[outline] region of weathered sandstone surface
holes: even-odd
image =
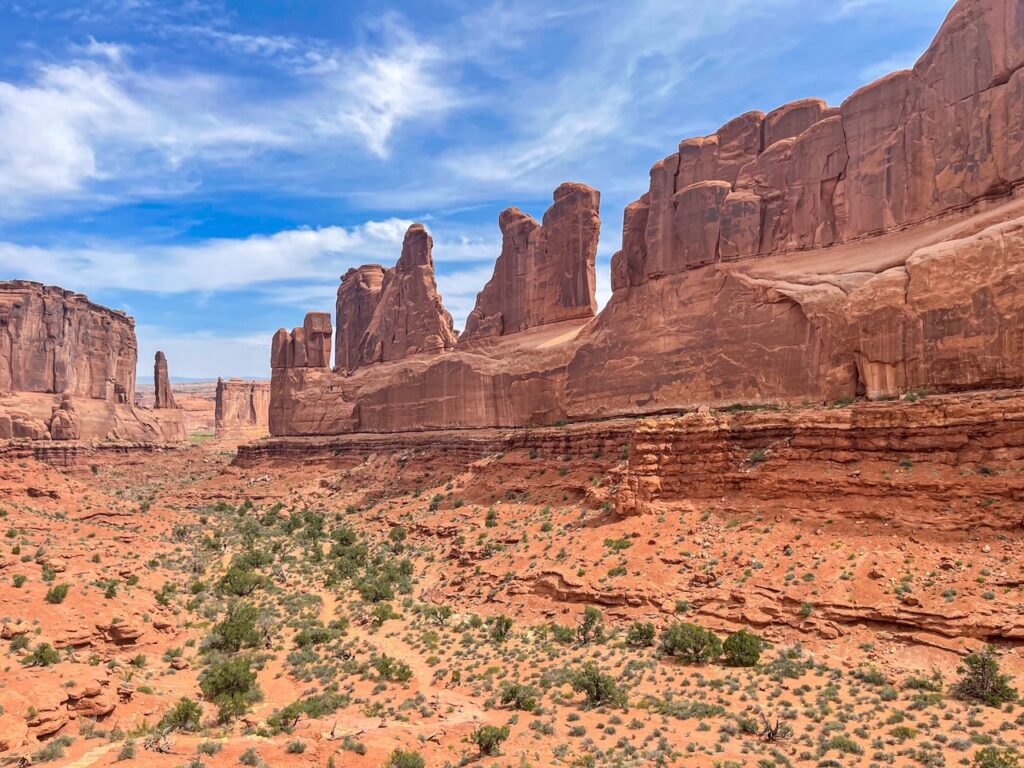
[[[180,415],[176,410],[148,411],[134,407],[136,378],[137,348],[133,319],[123,313],[94,304],[82,295],[56,287],[25,281],[0,281],[0,439],[60,440],[111,439],[166,441],[182,440],[186,436]]]
[[[154,371],[154,387],[155,397],[154,408],[160,409],[177,408],[171,385],[166,355],[162,351],[158,351],[155,356]]]
[[[1024,386],[1024,94],[1024,7],[1014,0],[960,0],[917,65],[860,89],[837,108],[814,98],[734,119],[711,136],[687,140],[651,170],[650,189],[625,210],[621,250],[612,259],[613,298],[599,315],[589,319],[588,259],[598,227],[596,197],[577,185],[562,186],[542,226],[513,209],[502,214],[503,250],[456,349],[449,340],[422,344],[426,331],[446,315],[434,290],[427,301],[406,300],[395,306],[387,275],[378,294],[366,289],[339,311],[339,326],[361,330],[355,309],[378,300],[357,359],[381,364],[354,369],[349,345],[338,369],[356,372],[346,379],[322,367],[276,366],[272,391],[271,432],[282,435],[517,426],[669,412],[705,404],[830,402],[860,396],[880,400],[922,390],[949,392]],[[400,265],[410,260],[408,237]]]
[[[364,339],[378,305],[385,276],[389,272],[380,265],[365,265],[355,269],[350,269],[343,277],[338,291],[336,309],[338,324],[335,347],[335,367],[343,372],[352,372],[360,365],[363,355]]]
[[[497,260],[493,276],[478,295],[475,308],[468,317],[466,329],[460,337],[460,344],[474,339],[511,334],[553,322],[593,317],[597,310],[595,264],[600,228],[600,193],[586,185],[567,183],[555,190],[553,204],[543,216],[543,226],[517,208],[509,208],[500,214],[499,223],[503,238],[502,250]]]
[[[267,434],[269,420],[270,382],[246,381],[239,379],[218,379],[216,391],[215,410],[215,425],[217,438],[252,438]]]

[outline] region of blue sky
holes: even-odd
[[[0,0],[0,278],[30,278],[84,292],[100,303],[127,310],[138,320],[141,377],[150,377],[155,349],[167,351],[173,376],[268,376],[269,339],[277,327],[299,325],[306,310],[332,311],[339,275],[360,263],[395,263],[406,225],[421,220],[432,230],[441,292],[460,329],[501,248],[496,215],[513,204],[540,217],[561,181],[582,181],[602,190],[603,233],[598,264],[600,299],[607,296],[609,258],[619,245],[623,207],[646,190],[648,168],[685,137],[708,134],[735,115],[814,95],[838,103],[860,85],[915,61],[941,24],[952,0],[557,0],[396,2],[172,0]]]

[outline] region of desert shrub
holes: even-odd
[[[53,604],[61,604],[66,598],[70,588],[70,585],[66,584],[52,586],[46,593],[45,598],[46,602]]]
[[[268,726],[275,731],[290,732],[301,716],[305,715],[311,719],[316,719],[332,713],[348,702],[347,697],[336,693],[324,693],[293,702],[270,716],[267,720]]]
[[[60,660],[59,652],[48,643],[40,643],[26,656],[22,660],[22,664],[26,666],[50,666],[59,662]]]
[[[727,638],[722,645],[726,665],[736,667],[752,667],[758,663],[763,644],[761,638],[742,629]]]
[[[579,625],[577,629],[577,636],[581,644],[586,644],[593,640],[599,640],[603,631],[603,615],[601,611],[595,607],[588,605],[585,609]]]
[[[711,632],[691,623],[675,622],[663,632],[661,643],[661,650],[667,655],[676,657],[689,664],[700,664],[718,659],[722,653],[722,644],[718,637]]]
[[[248,766],[258,766],[261,761],[258,753],[255,748],[249,748],[242,753],[239,758],[239,762]]]
[[[511,705],[513,709],[532,712],[537,708],[539,691],[531,686],[518,683],[505,683],[502,692],[502,704]]]
[[[503,726],[483,725],[471,734],[470,739],[478,748],[481,757],[490,756],[498,754],[500,750],[500,745],[510,736],[510,730],[509,726]]]
[[[648,623],[634,622],[628,630],[626,639],[628,644],[637,647],[649,647],[654,645],[656,631],[653,623]]]
[[[514,621],[508,616],[503,615],[495,618],[491,626],[490,635],[493,640],[500,643],[505,641],[509,635]]]
[[[336,633],[331,629],[321,626],[312,626],[301,629],[295,636],[295,644],[300,648],[304,648],[323,644],[331,641],[336,637]]]
[[[255,590],[265,586],[268,582],[267,577],[234,563],[219,582],[218,587],[222,594],[239,597],[250,596]]]
[[[975,755],[972,765],[976,768],[1019,768],[1020,764],[1020,758],[1018,753],[1012,749],[999,749],[992,746],[988,746],[978,751]]]
[[[182,697],[174,707],[165,714],[159,722],[158,727],[163,730],[174,730],[190,732],[199,730],[202,712],[200,705],[196,702],[186,697]]]
[[[426,764],[424,759],[418,752],[410,751],[394,750],[384,768],[425,768]]]
[[[1018,697],[1017,691],[1009,685],[1011,676],[1002,674],[994,648],[988,647],[983,651],[970,654],[964,658],[963,663],[957,670],[962,676],[954,685],[952,690],[955,696],[962,699],[983,702],[986,706],[998,707],[1005,703],[1016,701]]]
[[[397,682],[406,682],[412,679],[413,675],[411,667],[407,664],[383,654],[372,661],[373,665],[382,679]]]
[[[618,686],[617,682],[609,675],[602,673],[595,662],[590,661],[570,674],[569,681],[575,691],[584,694],[588,703],[593,705],[622,704],[625,700],[625,694]]]
[[[225,723],[240,716],[248,710],[249,705],[260,698],[259,688],[256,684],[257,674],[252,670],[250,660],[243,658],[234,658],[213,664],[200,676],[199,685],[205,697],[219,707],[219,719]]]
[[[213,633],[206,643],[207,647],[230,652],[237,652],[243,648],[258,646],[261,640],[261,634],[256,625],[259,614],[258,608],[251,604],[237,601],[230,606],[223,620],[213,628]]]

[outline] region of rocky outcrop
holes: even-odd
[[[365,332],[360,351],[361,364],[395,361],[416,354],[438,354],[454,347],[457,339],[450,314],[445,310],[436,285],[432,254],[433,240],[423,225],[413,224],[406,232],[401,255],[395,267],[385,274],[376,308]]]
[[[352,372],[358,367],[363,357],[364,339],[378,305],[387,270],[379,265],[365,265],[355,269],[351,269],[343,276],[337,295],[336,311],[337,323],[337,333],[335,345],[335,367],[341,372]]]
[[[217,383],[215,407],[215,425],[217,438],[251,438],[267,434],[269,419],[270,383],[235,379],[226,380],[219,378]]]
[[[154,383],[155,397],[154,408],[161,409],[177,408],[174,398],[170,380],[166,355],[162,351],[158,351],[155,356],[154,371]]]
[[[0,439],[69,441],[103,439],[172,442],[186,439],[181,413],[174,410],[151,411],[135,407],[137,348],[133,319],[123,313],[93,304],[83,295],[52,286],[24,281],[0,282]],[[160,358],[155,369],[160,379]],[[166,360],[162,371],[166,380]]]
[[[669,412],[705,405],[823,402],[896,397],[921,390],[949,392],[1024,385],[1024,104],[1024,11],[1016,0],[960,0],[917,65],[860,89],[837,108],[813,99],[739,116],[710,136],[686,140],[651,169],[649,190],[625,209],[621,250],[612,258],[612,298],[600,314],[588,321],[584,271],[596,222],[596,199],[578,185],[563,185],[542,226],[514,208],[502,214],[503,251],[457,348],[438,358],[420,353],[451,349],[437,334],[424,346],[425,328],[410,334],[409,320],[436,322],[442,310],[430,279],[413,279],[420,293],[399,292],[397,272],[385,276],[359,359],[388,365],[358,369],[344,381],[326,371],[297,368],[274,378],[270,431],[281,435],[534,425]],[[429,263],[429,236],[419,231],[417,248],[405,248]]]
[[[600,228],[600,193],[582,184],[566,183],[554,191],[554,203],[543,216],[543,226],[515,207],[502,211],[499,220],[503,243],[492,277],[478,296],[460,340],[462,344],[478,338],[506,335],[558,321],[593,317],[597,309],[595,264]]]
[[[70,395],[63,395],[59,406],[54,407],[49,424],[50,437],[54,440],[77,440],[81,438],[82,432],[81,419],[75,411]]]
[[[713,263],[830,246],[907,227],[1006,193],[1024,180],[1024,143],[1020,123],[1024,99],[1024,26],[1021,7],[1012,0],[962,0],[951,12],[937,38],[912,71],[899,72],[858,90],[836,109],[818,100],[795,102],[766,115],[754,111],[732,121],[710,136],[682,141],[677,151],[652,167],[649,193],[631,206],[617,272],[632,275],[631,281],[616,280],[619,287]],[[642,207],[646,219],[642,239],[635,228]]]
[[[21,391],[72,395],[130,405],[134,401],[137,351],[133,319],[121,312],[96,305],[82,295],[53,286],[24,281],[0,281],[0,392]]]
[[[290,333],[285,329],[279,329],[273,338],[271,354],[271,369],[298,368],[326,368],[330,366],[332,328],[330,314],[322,312],[311,312],[306,315],[303,326],[293,329]]]

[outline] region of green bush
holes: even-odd
[[[635,647],[649,647],[654,645],[656,629],[653,623],[647,623],[635,622],[630,627],[627,633],[627,643]]]
[[[258,608],[250,603],[236,602],[229,607],[224,619],[213,628],[213,636],[206,641],[209,647],[229,652],[237,652],[243,648],[258,646],[261,641],[261,635],[256,625],[259,614]]]
[[[50,666],[59,662],[60,660],[59,652],[47,643],[40,643],[26,656],[22,660],[22,664],[26,666]]]
[[[266,586],[268,579],[264,576],[234,563],[221,579],[218,586],[222,594],[240,597],[250,596],[256,589]]]
[[[623,704],[625,700],[625,694],[619,688],[615,680],[609,675],[602,673],[595,662],[591,661],[585,663],[582,667],[571,673],[569,680],[574,690],[585,695],[588,703],[599,706],[607,704],[616,705]]]
[[[424,759],[418,752],[395,750],[391,755],[384,768],[425,768],[426,764]]]
[[[257,677],[256,672],[252,670],[250,660],[243,658],[234,658],[211,665],[199,678],[199,684],[204,696],[219,707],[219,717],[222,722],[227,722],[243,715],[251,704],[259,699],[261,694],[256,683]]]
[[[531,686],[518,683],[505,683],[503,686],[502,697],[502,704],[510,705],[513,709],[532,712],[537,708],[539,691]]]
[[[182,697],[175,706],[165,714],[158,724],[158,728],[162,730],[174,730],[188,732],[193,732],[199,730],[202,713],[200,705],[187,697]]]
[[[1011,749],[1002,750],[995,747],[989,746],[978,751],[975,755],[972,765],[976,768],[1019,768],[1020,764],[1020,759],[1019,755],[1015,750]]]
[[[66,584],[60,584],[52,587],[48,590],[45,596],[46,602],[53,604],[61,604],[66,598],[70,588],[70,585]]]
[[[688,623],[676,622],[663,632],[661,643],[661,650],[667,655],[676,657],[687,663],[694,664],[700,664],[717,660],[722,654],[722,644],[718,637],[712,633],[694,624]]]
[[[726,665],[736,667],[753,667],[758,663],[763,645],[761,638],[749,632],[744,628],[726,638],[722,646]]]
[[[601,611],[595,607],[588,605],[585,609],[579,625],[577,629],[577,636],[581,644],[586,644],[593,640],[598,640],[602,636],[603,628],[603,615]]]
[[[483,725],[471,734],[470,740],[478,747],[480,757],[490,756],[499,754],[500,746],[510,736],[510,730],[509,726],[503,726]]]
[[[1005,703],[1016,701],[1018,697],[1017,691],[1009,685],[1011,677],[1001,673],[994,647],[988,647],[984,651],[969,654],[958,669],[962,676],[954,685],[952,690],[955,696],[961,699],[981,702],[988,706],[998,707]]]
[[[491,626],[490,635],[494,641],[500,643],[505,641],[508,637],[511,631],[513,625],[513,621],[510,617],[502,615],[495,618]]]

